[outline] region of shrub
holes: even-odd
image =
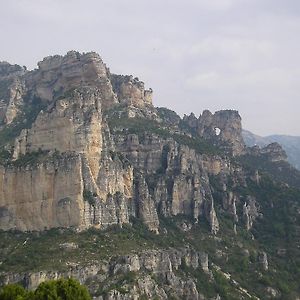
[[[86,288],[87,287],[82,286],[79,282],[71,278],[67,279],[52,280],[41,283],[36,290],[34,294],[34,300],[46,300],[50,299],[57,300],[63,299],[61,300],[90,300],[91,298]]]
[[[20,299],[24,299],[25,296],[27,292],[26,291],[23,287],[17,284],[10,284],[3,287],[0,292],[0,299],[3,300],[11,300]]]
[[[95,201],[94,194],[90,191],[85,189],[83,192],[83,197],[85,202],[86,200],[90,205],[94,206],[95,205]]]
[[[0,299],[3,300],[75,300],[91,300],[88,290],[76,280],[71,278],[67,279],[52,280],[41,283],[38,287],[34,292],[30,291],[26,291],[22,286],[15,284],[6,285],[1,289],[0,294]]]

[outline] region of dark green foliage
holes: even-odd
[[[136,134],[142,137],[146,131],[147,132],[155,133],[164,137],[168,137],[169,135],[168,131],[164,128],[160,128],[158,123],[156,121],[143,118],[124,118],[113,117],[108,119],[108,123],[111,129],[116,130],[125,130],[127,134]]]
[[[162,173],[165,173],[168,166],[168,155],[170,151],[170,147],[169,145],[165,145],[163,146],[162,157],[161,165],[162,167]]]
[[[163,107],[158,107],[157,109],[158,115],[163,121],[165,123],[172,126],[176,126],[180,123],[181,119],[179,115],[175,112],[167,108]]]
[[[124,255],[134,251],[140,251],[144,249],[161,248],[167,248],[170,246],[176,246],[180,247],[185,240],[183,233],[179,232],[177,228],[170,219],[168,227],[172,228],[167,235],[158,235],[149,231],[145,225],[139,219],[131,218],[133,225],[125,225],[121,228],[118,226],[113,226],[106,230],[97,230],[92,228],[88,230],[79,233],[72,230],[53,229],[40,233],[4,232],[0,232],[0,260],[2,263],[0,266],[0,271],[9,272],[38,271],[42,269],[46,269],[64,270],[68,269],[66,262],[71,262],[84,264],[89,262],[92,258],[102,260],[114,255]],[[78,244],[78,248],[71,251],[64,251],[60,248],[60,244],[66,242]],[[166,227],[165,223],[162,220],[162,226]],[[23,246],[24,240],[28,242]]]
[[[139,252],[146,249],[166,249],[170,247],[178,248],[189,246],[197,250],[209,253],[209,260],[221,267],[223,271],[231,274],[232,278],[236,280],[251,293],[263,299],[267,282],[272,282],[271,286],[279,289],[287,299],[298,289],[297,284],[299,276],[299,252],[296,247],[297,239],[287,252],[287,257],[282,259],[272,252],[277,246],[272,246],[272,236],[267,230],[274,230],[271,224],[269,229],[262,229],[262,234],[258,236],[255,229],[256,240],[252,240],[250,233],[238,228],[238,235],[233,235],[223,224],[222,218],[219,219],[222,224],[219,239],[210,234],[208,225],[200,221],[188,232],[181,231],[177,225],[183,221],[193,223],[195,221],[184,216],[177,216],[172,218],[160,218],[161,232],[167,231],[158,235],[149,231],[145,225],[138,219],[131,219],[132,226],[126,225],[121,228],[115,225],[104,231],[93,229],[78,233],[71,230],[52,230],[37,234],[33,233],[20,233],[0,232],[0,259],[3,263],[0,267],[0,271],[10,271],[17,272],[46,269],[64,270],[69,269],[65,262],[75,262],[83,265],[92,260],[102,261],[111,257]],[[221,274],[214,283],[201,269],[192,270],[183,262],[179,273],[184,279],[187,274],[195,279],[199,291],[208,297],[212,297],[219,293],[223,295],[224,299],[238,299],[232,289],[232,283]],[[98,293],[104,293],[112,289],[116,289],[123,294],[128,291],[123,285],[135,283],[136,273],[126,273],[118,274],[113,282],[104,283]],[[268,253],[272,253],[272,260],[269,256],[269,261],[272,268],[260,278],[257,273],[260,269],[257,257],[257,253],[263,245]],[[78,248],[67,252],[60,249],[59,245],[66,242],[73,242],[78,244]],[[281,237],[275,239],[275,243],[279,242],[278,247],[290,247]],[[217,250],[222,251],[225,255],[221,257],[215,254]],[[249,249],[249,256],[245,255],[243,249]],[[268,217],[265,223],[272,223]],[[26,239],[26,245],[21,246]],[[257,226],[262,226],[260,221]]]
[[[17,284],[9,284],[0,289],[0,300],[19,300],[26,299],[24,298],[27,293],[25,289],[21,286]]]
[[[89,203],[90,205],[94,206],[95,204],[95,200],[94,195],[91,191],[87,190],[84,189],[83,194],[83,199]]]
[[[36,290],[34,294],[34,300],[46,300],[50,299],[57,300],[90,300],[91,298],[86,288],[79,283],[79,282],[75,280],[70,278],[71,279],[65,279],[53,280],[41,283]]]
[[[107,295],[109,291],[113,290],[117,290],[119,292],[124,295],[125,294],[129,293],[129,292],[128,288],[125,288],[124,285],[129,286],[131,286],[136,283],[137,277],[137,273],[132,271],[129,271],[129,272],[117,275],[117,278],[112,283],[108,284],[104,281],[99,288],[97,292],[97,295],[103,295],[103,296]]]
[[[4,79],[0,80],[0,99],[6,99],[9,95],[9,89],[8,89],[12,82],[12,80],[10,79]]]
[[[17,167],[24,167],[28,165],[34,165],[42,161],[46,156],[48,152],[49,151],[44,151],[41,150],[37,151],[29,152],[25,154],[20,156],[17,160],[13,161],[6,161],[6,165],[11,165]]]
[[[198,153],[204,153],[214,155],[222,153],[216,147],[209,143],[204,139],[197,137],[191,137],[187,135],[178,134],[174,134],[172,137],[180,144],[182,144],[187,146],[192,149],[193,149]]]
[[[148,296],[146,294],[142,294],[139,298],[139,300],[148,300]]]
[[[300,226],[300,219],[299,215],[300,205],[300,190],[274,180],[276,174],[275,169],[272,174],[260,173],[260,180],[259,184],[249,178],[246,186],[236,185],[232,185],[229,181],[227,186],[239,196],[240,201],[237,205],[240,217],[242,214],[242,206],[248,195],[254,196],[262,216],[257,218],[250,233],[244,230],[242,220],[240,220],[237,228],[238,232],[237,238],[240,244],[245,244],[249,252],[249,256],[245,256],[239,247],[228,246],[231,253],[225,266],[220,263],[224,270],[234,275],[236,280],[243,283],[246,289],[250,290],[255,288],[257,295],[263,298],[266,286],[274,287],[280,291],[283,299],[293,299],[293,295],[300,293],[300,287],[297,279],[300,275],[300,253],[299,248]],[[213,194],[217,210],[223,212],[218,215],[221,231],[224,241],[229,240],[232,233],[233,222],[227,217],[230,217],[222,207],[222,197],[224,193],[222,190],[220,178],[211,176],[210,181],[213,188]],[[270,269],[259,278],[256,273],[261,267],[258,262],[258,251],[264,250],[268,255]],[[256,164],[248,173],[253,174],[257,166]],[[283,256],[277,253],[280,249],[284,249]],[[252,233],[254,237],[254,241],[250,237]]]
[[[260,155],[256,156],[247,154],[237,158],[238,163],[240,163],[246,170],[254,172],[256,169],[262,173],[266,173],[272,178],[277,181],[286,183],[292,186],[300,188],[300,171],[292,167],[287,162],[283,161],[273,162],[265,155]]]
[[[12,153],[4,149],[0,150],[0,163],[1,165],[18,167],[24,167],[28,165],[35,165],[38,163],[40,163],[45,160],[49,151],[44,151],[40,149],[37,151],[29,152],[25,154],[20,156],[17,160],[12,160]]]
[[[229,281],[223,274],[217,271],[214,271],[213,273],[215,281],[216,287],[216,291],[221,297],[221,299],[228,300],[237,300],[241,299],[240,294],[238,294]]]
[[[8,163],[11,159],[12,153],[7,150],[3,148],[1,149],[0,150],[0,164],[4,164]]]
[[[22,287],[18,285],[13,284],[5,286],[0,290],[0,300],[76,300],[91,300],[88,290],[83,286],[76,280],[69,278],[71,279],[66,279],[52,280],[41,283],[38,287],[34,292],[27,291]]]

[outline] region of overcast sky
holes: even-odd
[[[47,55],[64,54],[69,50],[88,51],[97,51],[113,73],[124,74],[132,74],[138,77],[154,90],[154,105],[167,107],[176,111],[181,115],[193,112],[198,115],[204,110],[237,109],[242,116],[244,128],[261,135],[277,133],[281,134],[300,135],[300,0],[98,0],[0,0],[0,59],[34,68],[37,62]]]

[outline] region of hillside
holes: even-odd
[[[257,147],[247,148],[242,137],[241,115],[235,110],[223,110],[212,113],[206,110],[197,117],[192,113],[182,118],[168,108],[154,108],[152,101],[153,91],[144,89],[144,83],[134,76],[112,74],[98,54],[71,51],[64,56],[51,56],[38,63],[38,69],[30,71],[16,65],[0,62],[0,259],[1,285],[18,282],[33,290],[43,281],[63,277],[74,277],[87,286],[94,299],[105,300],[130,299],[296,299],[300,297],[299,282],[300,266],[300,173],[287,162],[286,154],[277,142],[262,148]]]
[[[249,131],[245,130],[243,130],[243,138],[247,146],[251,147],[255,145],[262,146],[260,147],[265,146],[270,143],[275,142],[279,143],[283,148],[287,154],[289,163],[299,170],[300,170],[300,137],[296,136],[280,135],[272,135],[264,137],[259,136],[254,134]]]

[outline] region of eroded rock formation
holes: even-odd
[[[94,226],[102,228],[111,225],[129,223],[131,217],[138,217],[152,230],[158,232],[159,226],[159,215],[168,216],[185,215],[196,221],[207,220],[213,233],[218,232],[219,226],[209,176],[227,175],[232,173],[233,169],[227,158],[194,147],[195,139],[200,138],[227,151],[228,155],[237,155],[243,152],[244,146],[241,136],[241,119],[236,111],[222,111],[212,114],[205,110],[198,120],[192,115],[182,120],[195,134],[195,138],[177,128],[180,122],[180,117],[168,117],[168,111],[157,111],[152,104],[152,90],[146,90],[143,83],[136,78],[111,74],[97,53],[81,54],[72,50],[65,56],[51,56],[38,63],[38,69],[29,72],[20,67],[2,64],[1,73],[3,78],[13,78],[15,84],[8,87],[12,92],[5,95],[6,107],[2,109],[2,120],[4,127],[17,120],[18,110],[13,113],[8,108],[13,103],[21,109],[33,107],[35,102],[41,103],[41,107],[36,116],[17,136],[8,142],[15,144],[11,149],[7,142],[5,150],[12,153],[12,160],[1,166],[0,191],[0,229],[39,230],[56,227],[73,227],[82,229]],[[132,119],[150,121],[152,125],[139,133],[131,133],[126,124],[114,126],[114,121],[126,120],[130,123]],[[35,163],[22,163],[29,156],[37,156]],[[230,200],[231,210],[235,215],[235,201]],[[161,130],[168,131],[167,126],[173,129],[167,135],[161,135]],[[163,129],[155,129],[156,124]]]
[[[197,119],[193,113],[189,116],[185,116],[183,120],[201,137],[203,137],[220,146],[225,143],[226,148],[234,155],[238,155],[244,152],[245,147],[244,142],[242,137],[242,133],[241,118],[238,112],[233,110],[226,110],[218,111],[213,114],[210,111],[206,110]]]

